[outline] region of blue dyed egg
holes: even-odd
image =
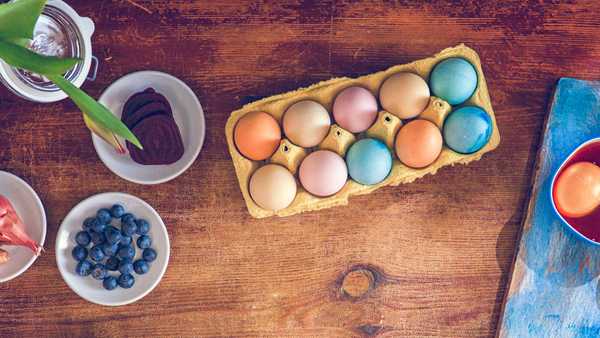
[[[365,138],[356,142],[351,146],[346,155],[346,161],[350,177],[360,184],[369,185],[377,184],[385,179],[388,175],[392,167],[392,158],[389,150],[384,143],[375,139]]]
[[[430,86],[433,95],[447,102],[452,105],[457,105],[466,101],[475,91],[478,80],[475,68],[466,60],[459,58],[449,58],[439,63],[432,72],[430,78]]]
[[[490,117],[483,109],[476,107],[462,107],[450,114],[446,120],[443,127],[443,136],[444,140],[449,147],[456,152],[466,154],[476,152],[484,146],[490,138],[492,130],[492,123]]]

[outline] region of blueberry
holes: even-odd
[[[116,278],[112,276],[107,276],[103,281],[103,287],[107,290],[111,291],[117,288],[118,284],[117,280]]]
[[[100,219],[96,219],[93,223],[92,225],[92,229],[97,233],[102,233],[106,230],[107,224],[106,222]]]
[[[84,220],[82,227],[84,231],[90,232],[93,230],[92,227],[93,223],[95,220],[95,218],[94,217],[90,217]]]
[[[135,281],[135,279],[133,275],[129,274],[123,274],[119,276],[118,281],[119,286],[120,286],[125,289],[128,289],[132,287]]]
[[[133,214],[129,213],[124,213],[121,218],[121,222],[131,221],[135,221],[136,219],[136,218]]]
[[[139,235],[145,235],[148,233],[149,229],[149,224],[146,220],[142,219],[136,219],[135,222],[137,227],[136,234]]]
[[[113,218],[121,218],[124,214],[124,209],[121,205],[115,204],[110,209],[110,213]]]
[[[128,259],[123,259],[118,265],[118,269],[121,274],[130,274],[133,270],[133,266],[132,262]]]
[[[91,237],[88,232],[85,231],[81,231],[77,233],[75,237],[75,240],[78,245],[87,246],[91,241]]]
[[[142,257],[145,261],[150,262],[151,262],[155,260],[157,255],[155,250],[151,248],[147,248],[143,250]]]
[[[109,223],[111,222],[112,218],[111,214],[109,210],[105,208],[104,208],[97,210],[96,217],[97,219],[101,219],[103,221],[108,224]]]
[[[145,249],[150,247],[152,242],[151,240],[148,236],[144,235],[141,236],[137,238],[137,246],[141,249]]]
[[[86,259],[88,255],[88,251],[86,247],[81,245],[77,245],[79,246],[74,247],[72,251],[72,256],[75,260],[80,261],[82,261]]]
[[[131,236],[135,234],[137,229],[137,225],[136,225],[135,221],[131,220],[126,220],[128,221],[122,222],[121,226],[121,230],[124,235],[126,235]]]
[[[89,261],[83,260],[78,263],[76,267],[76,271],[77,275],[84,277],[89,275],[91,273],[91,269],[92,265]]]
[[[119,253],[119,256],[123,259],[128,259],[130,260],[134,258],[135,254],[135,248],[134,248],[130,246],[121,246],[118,253]]]
[[[120,260],[116,257],[110,257],[106,262],[106,266],[109,271],[117,271],[118,269],[118,265],[120,262]]]
[[[128,246],[131,245],[132,241],[132,236],[122,234],[122,238],[120,244],[120,245],[124,246]]]
[[[122,235],[121,233],[116,227],[112,226],[108,226],[104,232],[106,239],[109,244],[118,244],[120,243],[122,239]]]
[[[91,270],[91,274],[94,279],[98,280],[102,280],[108,276],[108,271],[106,267],[104,265],[100,264],[96,264],[92,266]]]
[[[133,267],[134,270],[137,274],[142,275],[148,272],[149,268],[148,262],[147,262],[144,260],[138,260],[134,262]]]
[[[101,248],[106,257],[112,257],[116,255],[119,250],[119,244],[110,244],[107,242],[101,246]]]
[[[89,251],[89,256],[93,261],[98,262],[102,261],[105,257],[105,255],[100,246],[93,246]]]
[[[103,245],[106,241],[106,237],[105,237],[104,233],[99,233],[93,232],[90,234],[92,242],[96,245],[99,246]]]

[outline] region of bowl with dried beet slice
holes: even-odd
[[[195,93],[181,80],[171,75],[156,71],[141,71],[126,75],[109,86],[100,97],[98,101],[106,107],[126,125],[136,136],[145,149],[141,150],[117,136],[127,149],[126,154],[119,154],[112,147],[97,136],[92,134],[93,142],[98,155],[106,166],[117,175],[131,182],[143,184],[156,184],[168,181],[182,174],[196,159],[202,147],[205,134],[205,121],[202,107]]]

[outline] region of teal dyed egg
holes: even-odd
[[[466,154],[476,152],[484,146],[490,138],[492,130],[492,123],[488,114],[482,108],[470,107],[462,107],[451,113],[447,118],[444,124],[442,133],[445,142],[450,148],[456,152]]]
[[[439,63],[432,72],[430,78],[430,86],[433,95],[447,102],[451,105],[457,105],[464,102],[469,99],[476,89],[478,80],[475,68],[466,60],[459,58],[449,58]]]
[[[365,138],[356,142],[351,146],[346,155],[346,160],[349,176],[357,182],[364,185],[373,185],[379,183],[385,179],[391,171],[392,165],[392,159],[390,151],[385,144],[378,140],[370,138]]]

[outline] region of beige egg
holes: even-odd
[[[426,82],[418,75],[411,73],[398,73],[387,79],[380,88],[379,97],[382,108],[392,114],[402,119],[409,119],[417,116],[427,107],[430,97],[430,91]]]
[[[267,210],[274,211],[282,210],[291,204],[296,196],[297,188],[296,182],[292,174],[285,168],[279,165],[271,164],[259,168],[252,176],[249,183],[249,192],[254,202],[260,207]]]
[[[328,134],[331,124],[331,119],[328,112],[322,105],[317,102],[309,100],[303,100],[296,103],[289,107],[285,113],[283,119],[283,129],[284,133],[289,140],[296,145],[307,148],[314,147],[323,141]]]

